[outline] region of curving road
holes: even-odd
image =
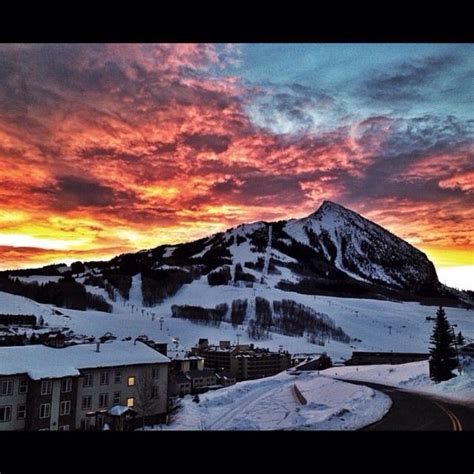
[[[474,405],[460,404],[433,397],[428,395],[409,392],[393,387],[372,383],[338,379],[353,384],[366,386],[387,394],[392,400],[392,407],[383,419],[362,429],[365,431],[474,431]]]

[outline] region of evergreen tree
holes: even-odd
[[[457,345],[462,346],[464,345],[465,341],[464,336],[463,336],[461,331],[459,331],[457,337]]]
[[[457,355],[455,347],[455,335],[453,330],[447,319],[444,309],[440,306],[436,314],[436,319],[432,335],[430,339],[432,346],[430,349],[430,377],[437,382],[448,380],[453,377],[452,370],[457,367]]]

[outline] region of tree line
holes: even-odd
[[[107,312],[112,312],[112,306],[101,296],[88,293],[83,284],[76,282],[71,276],[67,276],[56,282],[49,282],[41,284],[36,282],[24,283],[17,279],[4,278],[0,278],[0,290],[9,293],[25,297],[44,304],[52,304],[59,307],[81,310],[92,309]]]

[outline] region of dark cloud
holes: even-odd
[[[231,141],[231,137],[226,135],[193,133],[185,133],[180,135],[183,144],[188,146],[199,152],[209,151],[218,154],[225,152],[228,148]]]
[[[427,115],[408,119],[396,119],[379,116],[366,120],[359,125],[357,141],[368,152],[377,148],[377,153],[384,157],[400,157],[414,162],[419,157],[435,154],[448,153],[471,146],[474,139],[474,120],[462,120],[450,115],[444,117]]]
[[[83,207],[104,207],[115,206],[124,201],[132,203],[137,202],[137,197],[132,192],[128,191],[118,190],[93,180],[76,176],[61,176],[56,178],[56,182],[53,186],[33,189],[31,192],[46,195],[55,207],[61,210],[70,210]]]
[[[474,169],[474,157],[471,152],[474,141],[474,121],[461,121],[452,116],[442,117],[425,116],[411,119],[391,119],[384,117],[375,117],[362,123],[359,130],[358,144],[370,155],[370,163],[359,177],[347,176],[342,181],[346,190],[345,194],[346,198],[381,198],[407,199],[413,202],[425,201],[437,203],[452,199],[471,200],[468,194],[456,188],[443,188],[439,186],[439,180],[457,172],[464,173]]]
[[[408,62],[406,61],[394,66],[389,72],[376,72],[364,82],[358,92],[372,100],[385,102],[398,101],[407,101],[419,99],[430,93],[431,87],[459,60],[455,55],[447,55],[432,56]]]
[[[300,177],[297,175],[290,175],[280,176],[259,174],[261,175],[248,176],[240,180],[232,178],[215,183],[210,189],[208,199],[219,198],[225,198],[226,202],[232,202],[236,204],[253,205],[270,205],[276,202],[289,206],[305,203],[307,197],[300,184]]]
[[[94,160],[99,160],[104,159],[108,161],[112,159],[112,160],[116,160],[128,162],[136,162],[140,160],[141,156],[137,154],[133,153],[127,152],[113,148],[108,148],[98,146],[100,147],[89,147],[81,149],[77,151],[77,156],[81,158],[89,159]]]

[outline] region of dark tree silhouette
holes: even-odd
[[[430,349],[430,377],[437,382],[448,380],[453,377],[452,370],[456,368],[458,364],[457,359],[457,354],[455,346],[455,335],[453,330],[447,319],[444,309],[440,306],[436,314],[436,318],[432,335],[430,339],[432,346]]]

